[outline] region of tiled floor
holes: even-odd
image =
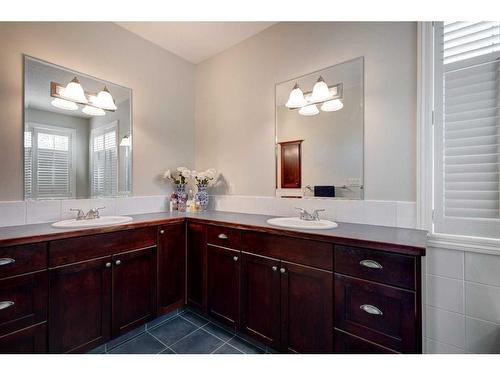
[[[249,339],[237,336],[233,330],[220,326],[189,310],[181,310],[159,318],[93,350],[89,353],[128,354],[207,354],[211,353],[218,354],[258,354],[267,353],[272,351],[257,343],[251,343]]]

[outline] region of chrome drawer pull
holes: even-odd
[[[359,262],[360,265],[368,268],[375,269],[381,269],[383,268],[381,264],[373,260],[366,259]]]
[[[219,240],[220,239],[224,239],[224,240],[228,239],[228,236],[222,233],[218,235]]]
[[[14,305],[14,302],[12,301],[1,301],[0,304],[0,310],[2,310]]]
[[[376,315],[383,315],[382,311],[376,307],[372,305],[366,304],[364,304],[360,306],[360,310],[361,309],[367,313],[369,314]]]
[[[2,266],[15,263],[15,259],[11,258],[0,258],[0,266]]]

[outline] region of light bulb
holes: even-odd
[[[88,101],[85,95],[85,93],[77,77],[74,77],[72,81],[70,81],[64,89],[61,94],[64,98],[80,103],[88,103]]]
[[[86,105],[82,110],[82,112],[88,115],[93,116],[103,116],[106,114],[105,111],[100,108],[98,108]]]
[[[97,96],[95,100],[94,100],[93,104],[103,109],[110,110],[116,110],[117,108],[114,102],[113,98],[110,93],[106,86],[97,94]]]
[[[285,104],[287,108],[300,108],[306,105],[307,103],[305,99],[302,91],[296,83],[290,93],[289,98],[286,104]]]
[[[320,76],[315,84],[310,98],[310,102],[316,103],[318,102],[322,102],[331,99],[333,96],[323,78]]]
[[[316,105],[314,104],[310,105],[308,105],[301,108],[300,107],[299,113],[300,115],[309,116],[313,116],[319,113],[319,111]]]
[[[323,103],[321,107],[321,110],[326,112],[330,112],[337,111],[343,108],[344,105],[340,99],[335,99]]]
[[[72,110],[77,110],[78,108],[77,104],[71,101],[66,100],[58,98],[54,98],[51,102],[51,105],[55,107],[60,109],[69,110],[74,111]]]

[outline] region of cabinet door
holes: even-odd
[[[206,311],[205,291],[206,279],[206,226],[194,223],[188,223],[187,238],[187,291],[187,301],[189,305],[203,311]]]
[[[215,246],[207,245],[207,269],[208,277],[207,300],[208,313],[215,318],[230,326],[237,328],[239,324],[240,307],[239,304],[240,282],[240,252]]]
[[[5,354],[37,354],[46,353],[47,342],[46,331],[47,331],[45,322],[44,322],[1,336],[0,337],[0,353]]]
[[[158,239],[158,254],[157,258],[158,266],[158,285],[157,302],[159,314],[168,312],[172,309],[183,305],[185,296],[185,265],[186,253],[185,230],[185,223],[165,225],[159,228]]]
[[[109,340],[110,336],[111,288],[111,257],[106,257],[51,269],[49,279],[50,286],[49,301],[49,351],[55,353],[63,353],[84,352]]]
[[[242,253],[241,274],[241,328],[243,332],[262,342],[271,347],[279,348],[280,338],[280,281],[279,270],[280,264],[279,260],[253,255]]]
[[[282,262],[280,270],[281,278],[281,302],[282,350],[286,352],[299,353],[330,353],[334,350],[332,346],[333,332],[333,276],[331,272],[285,262]]]
[[[119,254],[113,256],[112,299],[112,332],[114,338],[144,323],[154,317],[156,312],[156,247],[151,247]]]

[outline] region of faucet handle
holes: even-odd
[[[100,218],[100,214],[99,210],[102,210],[106,208],[104,205],[103,207],[99,207],[94,209],[95,211],[96,218]]]
[[[323,212],[326,210],[324,209],[317,209],[313,211],[312,216],[314,220],[320,220],[319,216],[319,212]]]
[[[81,220],[83,219],[85,215],[82,209],[76,208],[71,208],[68,210],[72,211],[77,212],[77,215],[76,220]]]

